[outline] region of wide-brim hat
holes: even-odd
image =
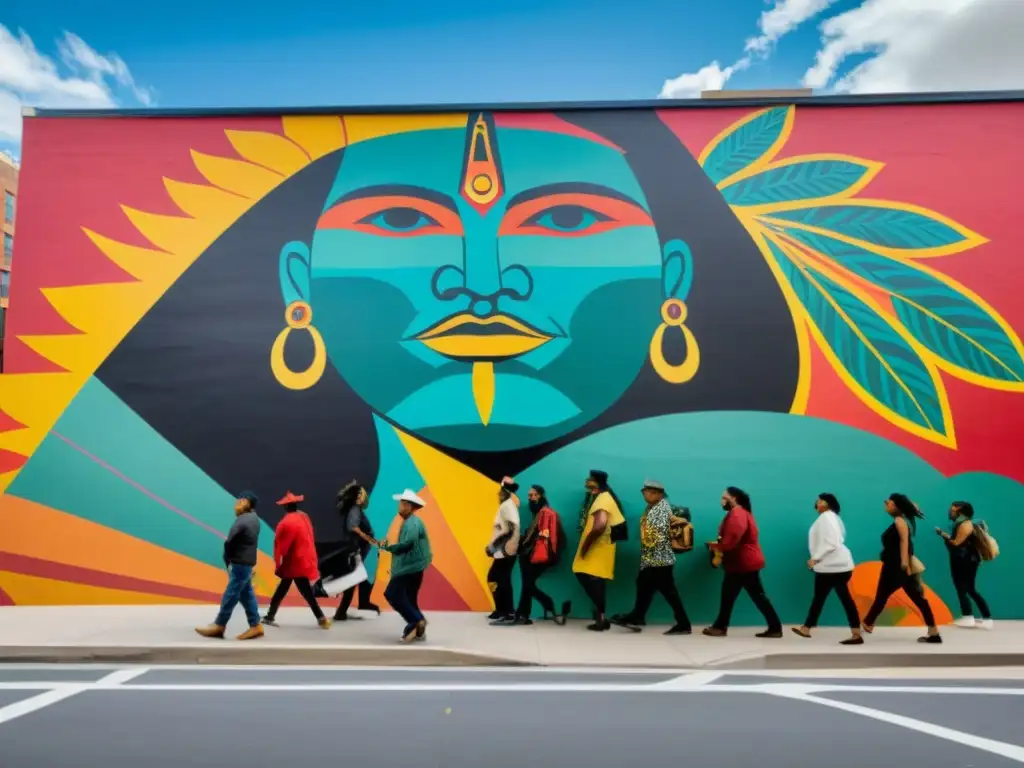
[[[656,480],[650,479],[645,479],[642,488],[645,490],[651,490],[663,492],[665,491],[665,486],[660,482]]]
[[[297,495],[289,490],[283,497],[276,502],[277,505],[282,506],[304,502],[305,498],[304,495]]]
[[[393,495],[392,498],[396,501],[405,501],[420,507],[426,506],[426,502],[410,489],[405,489],[402,493]]]

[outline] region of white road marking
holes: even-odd
[[[52,705],[84,692],[100,686],[114,688],[146,672],[147,668],[131,668],[114,671],[94,683],[48,685],[49,690],[32,697],[16,702],[0,708],[0,724],[2,724]]]
[[[646,685],[638,684],[637,688],[644,689],[670,690],[677,691],[687,691],[701,688],[713,682],[721,677],[723,673],[713,672],[695,672],[688,674],[680,675],[665,681]]]
[[[957,731],[949,728],[886,711],[882,711],[856,704],[812,696],[782,687],[775,691],[765,685],[762,690],[767,693],[789,699],[832,708],[855,714],[946,740],[1001,756],[1014,761],[1024,763],[1024,747]]]

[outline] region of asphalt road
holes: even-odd
[[[113,768],[310,766],[314,765],[438,767],[633,766],[679,764],[725,768],[733,766],[860,768],[910,760],[916,765],[986,768],[1024,763],[1024,681],[998,681],[783,677],[772,675],[593,670],[449,669],[432,670],[175,667],[171,668],[0,666],[0,767],[29,768],[95,765]]]

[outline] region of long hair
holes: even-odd
[[[344,513],[352,506],[356,504],[359,495],[364,489],[355,479],[348,483],[338,492],[336,503],[338,510]]]
[[[972,519],[974,515],[974,509],[971,503],[964,501],[954,501],[952,504],[953,507],[959,514],[968,519]]]
[[[911,501],[909,497],[901,493],[893,493],[888,497],[897,510],[897,516],[905,519],[912,531],[916,533],[916,520],[925,518],[923,514],[915,504]]]
[[[826,503],[829,509],[837,514],[840,514],[840,504],[836,496],[830,493],[819,493],[818,498]]]
[[[752,512],[752,503],[749,495],[744,491],[738,487],[730,486],[725,490],[735,499],[737,505],[745,509],[750,512]]]

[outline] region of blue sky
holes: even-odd
[[[490,0],[486,3],[461,0],[296,3],[291,14],[286,3],[249,0],[245,3],[185,0],[169,5],[109,0],[48,0],[44,3],[11,2],[0,11],[0,22],[12,30],[25,29],[42,53],[53,54],[56,40],[68,29],[101,53],[116,52],[128,65],[137,82],[154,87],[160,106],[190,106],[623,99],[656,97],[664,80],[717,59],[726,64],[743,54],[743,40],[756,34],[759,14],[769,5],[760,0]],[[783,39],[771,60],[738,75],[729,87],[795,86],[812,61],[819,35],[811,23]]]
[[[8,43],[25,45],[18,33],[28,34],[39,54],[53,61],[60,78],[76,75],[58,45],[69,31],[95,53],[126,64],[135,84],[152,91],[156,107],[276,106],[645,99],[657,97],[666,79],[699,71],[716,60],[725,69],[743,57],[745,41],[765,33],[765,12],[781,13],[782,31],[728,79],[728,88],[798,87],[823,46],[821,24],[831,19],[839,24],[836,62],[819,79],[827,91],[868,58],[897,44],[903,0],[465,0],[282,3],[263,0],[180,0],[173,4],[110,0],[11,1],[0,5],[0,24],[9,32]],[[919,32],[931,18],[938,35],[965,6],[984,6],[1009,0],[930,0],[931,10],[907,20]],[[25,104],[48,100],[47,92],[19,91],[10,59],[0,44],[0,108],[12,106],[3,89]],[[138,90],[78,69],[79,78],[101,81],[112,105],[137,106]],[[869,81],[879,87],[913,87],[899,80],[892,66]],[[17,138],[8,119],[6,136],[0,113],[0,147],[17,148]],[[843,28],[850,11],[859,15]]]

